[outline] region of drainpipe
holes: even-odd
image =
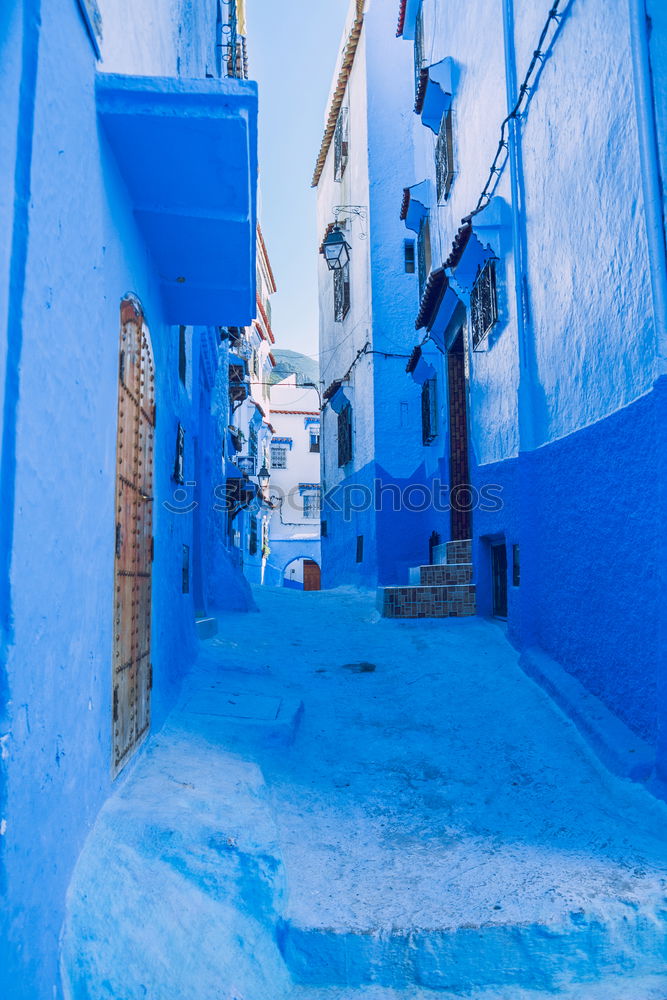
[[[629,0],[629,17],[636,116],[638,135],[642,186],[647,235],[658,366],[656,375],[667,374],[667,262],[655,110],[653,95],[645,0]]]
[[[524,206],[524,192],[520,124],[516,118],[509,122],[508,134],[511,198],[512,230],[514,265],[514,286],[517,322],[519,368],[518,410],[520,451],[530,450],[534,445],[531,393],[531,366],[529,362],[529,326],[526,265],[527,253]],[[517,98],[516,56],[514,38],[514,11],[513,0],[503,0],[503,33],[507,112],[515,106]]]
[[[520,123],[516,118],[509,122],[508,137],[511,197],[512,234],[514,265],[514,285],[517,325],[519,380],[517,405],[518,409],[519,451],[517,472],[516,535],[511,541],[520,543],[522,553],[521,582],[518,603],[518,615],[511,627],[513,639],[522,649],[537,643],[538,627],[533,601],[539,569],[536,560],[537,549],[535,536],[539,530],[539,498],[533,498],[529,453],[537,446],[534,424],[533,372],[535,368],[528,303],[527,270],[527,239],[524,206],[524,189]],[[514,0],[503,0],[503,34],[507,108],[508,112],[515,106],[517,98],[516,52],[514,38]]]

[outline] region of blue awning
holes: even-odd
[[[200,80],[97,74],[96,89],[98,115],[128,190],[137,222],[159,273],[166,320],[171,324],[242,326],[250,323],[255,314],[256,281],[255,272],[257,154],[257,84],[237,79],[210,79]]]
[[[454,267],[453,271],[457,284],[468,293],[472,290],[480,270],[488,260],[496,256],[491,247],[483,245],[473,230],[470,235],[464,249]]]
[[[431,201],[431,183],[426,180],[404,189],[403,199],[400,216],[401,220],[405,221],[406,227],[415,233],[419,232],[423,218],[428,214]]]
[[[290,449],[292,448],[293,440],[291,437],[277,437],[273,436],[271,442],[272,445],[285,445],[290,447]]]
[[[449,282],[446,289],[435,310],[429,326],[427,327],[430,338],[435,342],[442,351],[446,351],[446,337],[448,329],[457,309],[462,302]]]
[[[419,345],[414,348],[407,366],[406,371],[418,385],[424,385],[422,384],[436,375],[436,369],[433,363],[434,359],[431,355],[431,351],[427,345]]]
[[[223,467],[222,474],[225,479],[237,479],[242,478],[242,474],[238,467],[233,463],[226,459],[223,462]]]
[[[402,29],[399,34],[406,40],[414,40],[415,36],[416,22],[422,0],[406,0],[404,13],[402,23]]]
[[[450,108],[455,85],[455,64],[452,58],[448,57],[438,63],[423,69],[415,106],[415,111],[421,115],[422,123],[427,126],[435,133],[439,132],[443,114]]]
[[[329,399],[329,404],[333,412],[337,414],[348,404],[351,404],[351,399],[349,395],[349,386],[340,386]]]

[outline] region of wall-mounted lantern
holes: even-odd
[[[257,475],[259,487],[264,490],[268,487],[270,479],[270,474],[268,470],[265,462],[264,462]]]
[[[350,247],[346,240],[344,235],[337,222],[323,241],[322,248],[324,254],[328,269],[332,271],[342,270],[349,261],[349,255]]]

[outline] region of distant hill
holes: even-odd
[[[278,382],[293,374],[297,375],[297,383],[302,384],[308,382],[319,384],[319,368],[318,361],[299,352],[283,349],[279,349],[272,352],[277,364],[270,376],[273,383]]]

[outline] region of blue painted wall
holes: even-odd
[[[211,443],[217,433],[211,409],[199,401],[200,339],[218,334],[200,330],[191,333],[191,389],[183,390],[178,378],[178,329],[164,324],[157,274],[136,227],[125,186],[103,136],[98,133],[94,92],[95,56],[75,2],[27,0],[3,6],[0,22],[3,67],[0,84],[8,124],[0,143],[0,302],[3,412],[1,568],[2,637],[0,678],[3,778],[1,807],[0,874],[5,897],[0,952],[0,995],[17,1000],[59,997],[58,941],[69,877],[86,834],[111,787],[111,675],[118,352],[121,298],[130,291],[140,299],[151,334],[156,370],[155,497],[153,595],[153,727],[161,725],[195,649],[193,595],[181,593],[182,545],[194,546],[192,516],[171,513],[161,505],[172,498],[177,421],[186,427],[186,478],[202,477],[202,488],[208,496],[219,475],[213,464],[194,469],[193,439]],[[225,590],[219,576],[211,596],[223,601]],[[5,198],[18,179],[18,198],[13,204]],[[224,576],[226,584],[234,578],[233,566]]]

